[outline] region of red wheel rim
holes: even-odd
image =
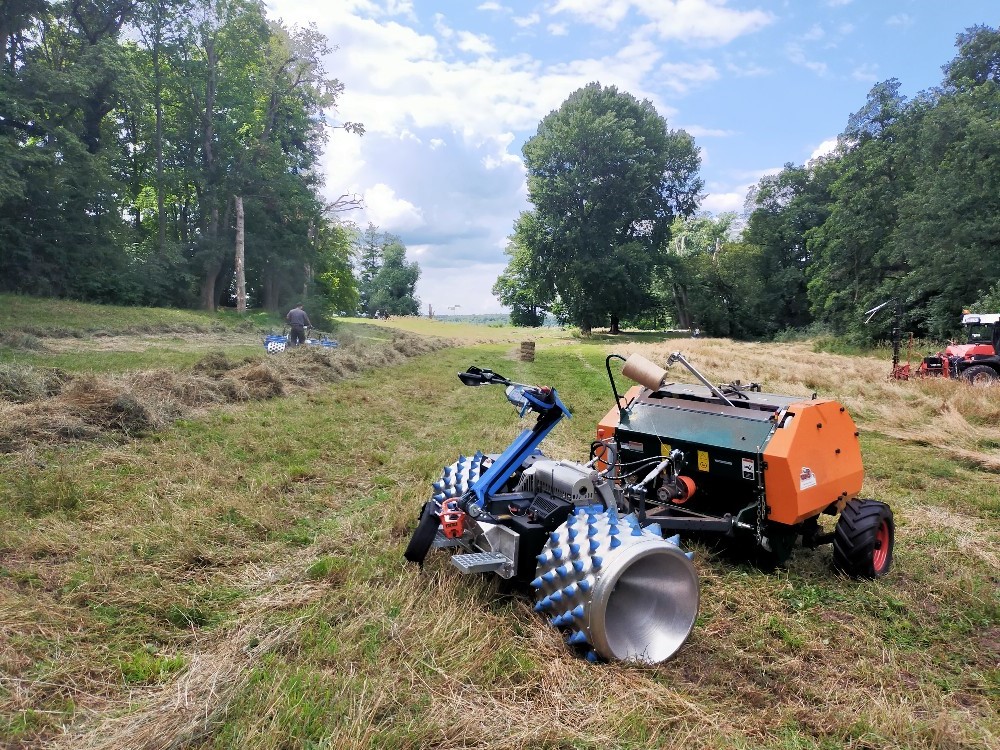
[[[876,534],[876,541],[873,556],[873,567],[876,572],[882,572],[885,568],[888,561],[890,545],[890,536],[887,522],[883,520],[880,525]]]

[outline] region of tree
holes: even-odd
[[[693,213],[702,183],[697,176],[700,159],[692,138],[682,131],[671,131],[649,101],[641,101],[615,88],[593,83],[571,94],[561,107],[544,118],[523,149],[528,175],[529,199],[535,208],[519,218],[514,237],[532,255],[532,262],[511,270],[505,277],[512,283],[524,282],[533,298],[545,301],[559,299],[573,323],[586,332],[606,320],[615,333],[622,318],[638,314],[652,303],[649,280],[661,259],[674,217]]]
[[[830,184],[836,173],[835,156],[806,166],[797,166],[787,163],[778,175],[765,176],[748,195],[746,203],[749,215],[742,240],[760,248],[760,272],[768,281],[770,305],[762,312],[765,318],[759,330],[772,334],[787,328],[803,328],[811,321],[807,288],[807,271],[813,260],[807,239],[810,231],[822,225],[829,216],[831,205]]]
[[[369,304],[373,317],[386,317],[390,315],[418,315],[420,305],[415,295],[415,288],[420,272],[417,262],[407,263],[405,259],[405,247],[399,241],[392,241],[383,247],[381,264],[373,279],[373,293]]]

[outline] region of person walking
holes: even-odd
[[[311,327],[311,322],[307,314],[303,308],[303,303],[299,303],[286,314],[286,319],[291,327],[291,331],[289,339],[289,346],[295,346],[305,343],[305,327]]]

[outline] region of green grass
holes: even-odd
[[[237,316],[234,311],[213,312],[156,308],[111,306],[10,294],[0,294],[0,331],[22,331],[41,336],[60,335],[66,336],[101,333],[226,330],[239,328],[243,329],[281,325],[280,319],[263,311],[252,311],[244,317]]]
[[[239,405],[177,423],[142,440],[0,456],[0,613],[9,646],[0,650],[0,743],[40,743],[74,722],[85,733],[75,747],[140,746],[143,736],[192,748],[612,748],[894,748],[987,747],[1000,733],[996,647],[1000,624],[996,571],[989,558],[1000,530],[996,475],[941,455],[935,446],[896,441],[874,431],[863,433],[868,495],[891,502],[897,518],[896,570],[883,582],[845,580],[830,571],[830,549],[798,550],[785,569],[761,570],[695,546],[703,594],[698,624],[680,654],[662,666],[592,665],[572,655],[521,594],[490,578],[461,577],[439,552],[419,572],[400,558],[430,483],[459,453],[500,451],[523,427],[498,388],[464,389],[454,374],[475,363],[517,380],[554,385],[574,414],[558,426],[544,447],[553,456],[583,460],[597,420],[612,406],[603,359],[622,339],[540,344],[534,363],[515,361],[509,341],[447,349],[290,398]],[[198,733],[183,733],[176,694],[182,678],[187,701],[209,724]]]

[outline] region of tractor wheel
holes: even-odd
[[[994,369],[987,365],[975,365],[965,369],[962,373],[961,377],[971,384],[979,386],[990,385],[994,383],[998,380],[998,374]]]
[[[439,525],[439,518],[433,501],[428,501],[424,506],[419,517],[417,526],[408,544],[404,554],[406,560],[422,565],[434,541]]]
[[[887,574],[892,564],[894,540],[894,523],[892,511],[887,504],[867,499],[860,499],[847,502],[835,527],[833,546],[833,558],[835,568],[853,577],[872,579],[879,578]]]

